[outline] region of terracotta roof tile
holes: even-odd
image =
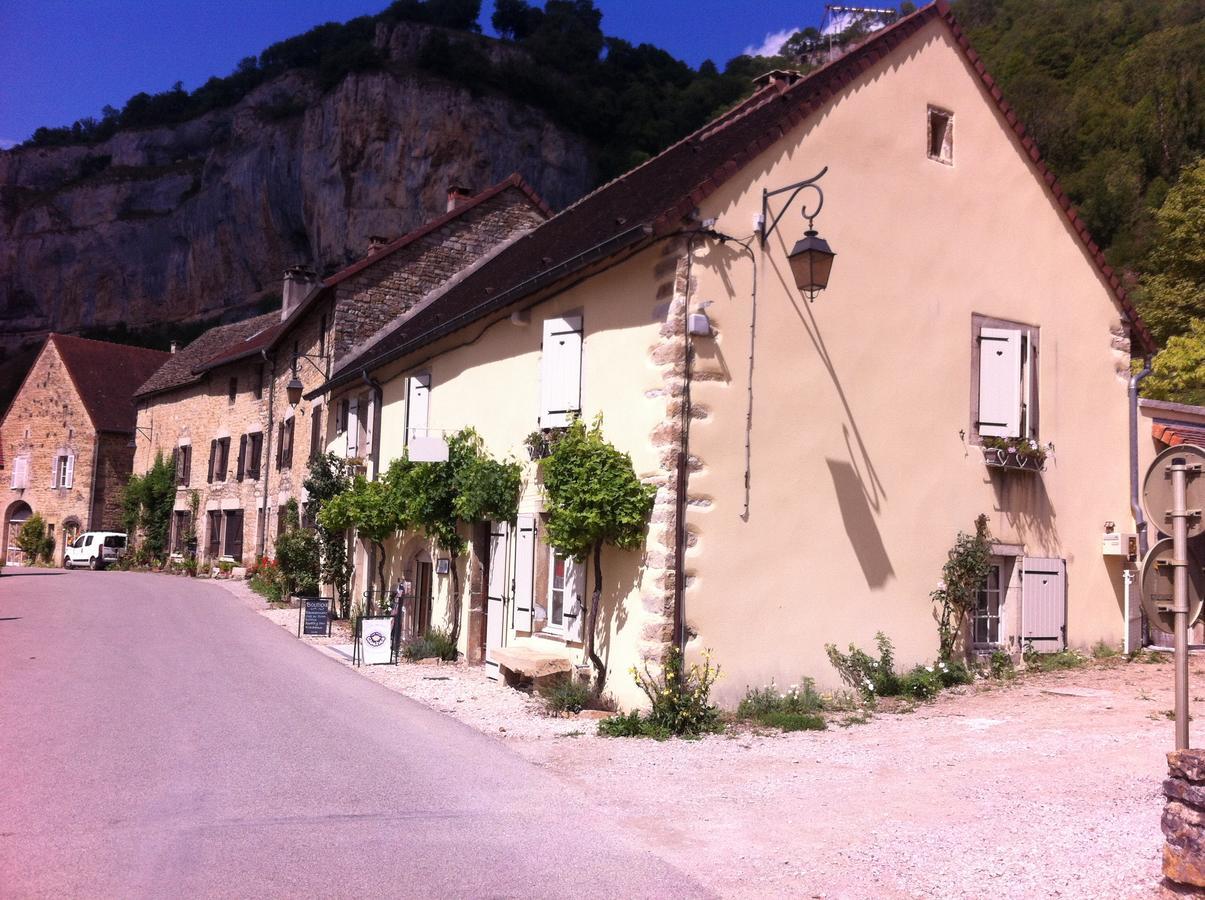
[[[133,398],[137,388],[170,359],[172,354],[160,351],[52,333],[47,340],[53,342],[97,430],[102,431],[133,432],[136,416]]]

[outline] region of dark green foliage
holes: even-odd
[[[124,488],[123,497],[123,524],[127,532],[129,545],[133,545],[137,534],[141,533],[140,550],[152,559],[162,559],[166,554],[170,532],[171,517],[176,496],[175,474],[172,460],[157,452],[152,468],[142,475],[132,475]]]
[[[332,454],[315,456],[310,462],[308,475],[303,485],[308,497],[308,510],[311,520],[316,522],[316,531],[320,556],[320,581],[333,585],[340,614],[345,617],[350,616],[352,566],[348,556],[344,529],[332,530],[323,525],[320,514],[325,505],[351,486],[352,480],[345,460]]]
[[[918,665],[899,678],[900,694],[918,700],[929,700],[936,696],[944,687],[941,677],[935,668]]]
[[[979,592],[990,574],[991,564],[991,536],[986,515],[981,514],[976,518],[974,535],[960,532],[943,568],[942,580],[938,588],[930,594],[935,605],[934,616],[937,621],[939,633],[939,659],[948,663],[954,659],[955,648],[962,634],[963,624],[967,616],[975,607]]]
[[[23,523],[15,538],[16,546],[28,555],[29,560],[32,564],[40,561],[50,563],[55,551],[55,538],[47,534],[46,524],[40,514],[34,513]]]
[[[876,658],[850,643],[848,654],[841,653],[834,644],[826,644],[826,653],[842,681],[866,700],[872,701],[879,696],[897,696],[900,692],[900,680],[894,669],[893,644],[883,632],[878,632],[875,636],[879,656]]]
[[[671,647],[666,653],[659,672],[653,673],[646,664],[642,672],[634,667],[630,671],[638,686],[649,700],[650,708],[646,714],[636,711],[600,723],[600,734],[611,736],[632,736],[634,728],[636,734],[660,739],[667,736],[696,737],[706,733],[718,733],[724,730],[718,709],[710,703],[710,691],[720,672],[719,666],[712,663],[710,653],[705,651],[703,664],[686,666],[679,648]],[[608,722],[616,722],[612,727],[608,731]]]
[[[437,658],[446,661],[454,661],[457,656],[456,642],[449,631],[438,629],[427,630],[422,636],[407,641],[402,647],[401,653],[404,658],[412,662],[423,659]]]
[[[318,539],[314,531],[291,524],[285,532],[277,536],[274,547],[276,563],[287,587],[286,592],[304,596],[313,596],[317,594],[320,570],[319,559]]]
[[[654,724],[637,710],[633,710],[625,714],[616,715],[600,721],[598,728],[598,733],[603,736],[616,737],[648,737],[657,740],[664,740],[672,736],[666,728]]]
[[[548,711],[553,714],[576,713],[586,708],[593,698],[593,693],[588,685],[576,677],[561,677],[547,680],[539,686],[538,691]]]
[[[789,732],[811,730],[816,731],[825,730],[827,726],[825,718],[821,715],[816,713],[770,712],[760,717],[757,721],[764,726],[779,729],[785,732]]]

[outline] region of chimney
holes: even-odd
[[[753,79],[755,87],[759,89],[772,85],[780,86],[784,88],[793,84],[802,78],[802,73],[796,70],[788,70],[776,69],[765,73]]]
[[[471,190],[468,188],[455,183],[449,185],[447,193],[447,211],[451,211],[466,202],[471,196]]]
[[[170,353],[174,354],[178,351],[178,346],[177,342],[173,340],[170,344]]]
[[[389,241],[386,237],[379,235],[370,235],[368,239],[368,256],[374,255],[382,249]]]
[[[307,266],[293,266],[286,270],[283,281],[281,316],[282,322],[296,308],[318,282],[317,274]]]

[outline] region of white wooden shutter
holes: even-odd
[[[73,487],[74,466],[75,458],[74,454],[68,454],[67,459],[65,477],[65,481],[62,487],[69,488]]]
[[[347,438],[347,457],[355,457],[359,455],[359,445],[358,441],[359,427],[359,398],[352,398],[348,403]]]
[[[979,345],[980,356],[978,428],[980,435],[991,437],[1021,437],[1022,379],[1022,331],[1013,329],[984,328],[980,330]]]
[[[566,569],[563,620],[566,640],[581,642],[586,617],[585,613],[586,577],[589,565],[588,561],[580,563],[569,557],[566,561]]]
[[[60,467],[63,456],[61,455],[56,455],[52,469],[52,479],[51,488],[54,489],[59,487],[59,475]]]
[[[534,578],[536,527],[535,517],[531,515],[519,515],[515,543],[516,549],[514,575],[513,626],[516,631],[530,632],[533,626]]]
[[[1064,560],[1055,558],[1038,558],[1024,557],[1022,561],[1022,610],[1021,639],[1023,648],[1029,644],[1038,652],[1054,652],[1066,647],[1066,569]]]
[[[414,437],[427,437],[427,431],[429,411],[431,375],[425,373],[412,376],[408,379],[406,417],[407,426],[405,438],[406,447]]]
[[[582,320],[580,316],[563,317],[544,320],[541,372],[541,408],[539,421],[542,428],[567,426],[573,417],[581,410]]]
[[[492,650],[503,646],[505,627],[504,619],[506,598],[509,581],[508,561],[509,523],[492,522],[490,527],[489,542],[489,574],[487,592],[486,638],[486,673],[489,678],[496,680],[500,677],[499,665],[493,657]]]
[[[15,489],[25,489],[28,485],[28,457],[17,457],[14,462],[11,487]]]

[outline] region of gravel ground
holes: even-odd
[[[1160,895],[1161,784],[1172,739],[1172,665],[1118,661],[1066,672],[1027,676],[1012,684],[958,689],[909,712],[879,713],[865,724],[792,734],[760,733],[743,728],[697,741],[616,740],[599,737],[593,722],[544,717],[538,700],[485,679],[482,669],[460,665],[365,667],[362,674],[501,739],[522,755],[578,786],[596,804],[607,808],[646,846],[725,896],[890,897],[1116,897]],[[296,610],[270,610],[241,583],[227,585],[275,621],[296,631]],[[1194,715],[1205,714],[1205,659],[1193,659]]]

